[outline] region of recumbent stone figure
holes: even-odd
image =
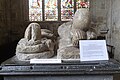
[[[24,35],[24,39],[23,37],[18,43],[16,49],[16,57],[19,58],[17,59],[22,61],[29,60],[35,58],[39,59],[40,58],[42,59],[47,58],[51,58],[54,54],[54,44],[52,39],[49,38],[52,38],[54,36],[51,31],[50,31],[46,29],[41,29],[40,25],[37,23],[31,23],[27,28]]]
[[[97,37],[95,30],[90,27],[90,16],[89,11],[88,9],[84,9],[80,8],[82,9],[78,9],[75,14],[72,21],[70,22],[65,23],[60,26],[59,25],[58,32],[60,38],[58,44],[59,42],[58,46],[59,44],[59,49],[57,51],[57,58],[60,59],[78,59],[80,58],[79,53],[80,53],[79,48],[79,40],[94,39]]]

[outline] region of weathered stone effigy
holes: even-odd
[[[52,39],[50,39],[54,36],[51,31],[50,31],[46,29],[41,29],[40,25],[37,23],[31,23],[27,28],[24,35],[24,39],[23,37],[18,43],[16,49],[16,57],[19,58],[17,59],[22,61],[27,60],[29,60],[35,58],[39,58],[37,59],[41,58],[43,59],[45,58],[49,58],[53,56],[54,54],[54,44]]]
[[[57,58],[62,59],[78,59],[80,58],[79,53],[80,53],[79,48],[79,40],[94,39],[97,37],[95,31],[91,29],[90,24],[90,14],[88,9],[78,9],[75,14],[72,21],[70,22],[65,23],[60,26],[59,25],[58,31],[59,37],[60,35],[59,44],[59,49],[57,51]]]

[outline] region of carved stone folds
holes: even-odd
[[[89,10],[87,9],[78,9],[75,14],[73,18],[73,21],[65,23],[60,26],[59,25],[58,31],[58,35],[59,33],[60,38],[58,42],[59,42],[59,49],[57,51],[57,58],[64,59],[79,59],[80,57],[79,44],[79,40],[93,39],[97,37],[96,36],[95,32],[94,32],[89,28],[91,28],[90,25],[90,21]]]
[[[54,43],[51,38],[54,36],[51,31],[45,29],[41,30],[41,28],[39,24],[37,23],[31,23],[27,28],[25,32],[24,38],[21,39],[18,43],[16,49],[16,56],[18,59],[19,60],[24,60],[22,61],[27,60],[29,60],[35,58],[43,58],[41,59],[45,58],[49,58],[53,56],[54,54]]]

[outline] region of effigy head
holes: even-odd
[[[41,28],[39,24],[37,23],[30,23],[26,29],[24,36],[24,38],[28,39],[29,40],[33,40],[34,41],[42,39],[41,38]]]
[[[85,31],[86,30],[89,28],[90,18],[90,16],[89,9],[78,9],[75,13],[75,14],[73,18],[73,27],[72,28],[76,29],[80,29]]]

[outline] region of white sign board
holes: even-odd
[[[43,64],[52,63],[50,64],[55,63],[61,63],[61,59],[31,59],[30,62],[30,64]]]
[[[106,41],[104,40],[81,40],[79,41],[80,55],[80,60],[83,61],[92,61],[105,60],[109,60],[108,55],[106,44]]]

